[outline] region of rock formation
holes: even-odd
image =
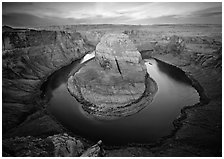
[[[27,137],[17,137],[6,139],[2,141],[2,149],[3,151],[2,156],[7,157],[48,157],[53,157],[54,155],[54,146],[51,140],[47,139],[38,138],[30,136],[25,136]]]
[[[52,136],[48,136],[47,138],[42,138],[30,136],[23,137],[19,137],[11,138],[3,140],[2,144],[3,148],[3,156],[6,157],[60,157],[79,157],[77,156],[86,157],[99,157],[103,155],[104,155],[105,151],[104,150],[101,146],[102,142],[101,140],[96,144],[92,146],[88,144],[84,144],[79,140],[74,137],[71,136],[66,133],[59,133],[61,134],[56,134]]]
[[[75,139],[75,138],[68,135],[69,134],[63,133],[65,134],[59,134],[52,136],[47,137],[53,142],[55,150],[54,152],[54,156],[57,157],[76,157],[81,155],[84,150],[84,147],[80,140]]]
[[[47,78],[53,72],[77,59],[81,59],[85,54],[94,50],[94,48],[88,45],[79,33],[75,32],[71,33],[72,34],[62,31],[50,31],[40,30],[18,29],[14,29],[7,27],[3,27],[3,32],[2,36],[3,40],[2,45],[3,50],[2,55],[2,87],[3,109],[3,137],[11,129],[22,123],[30,115],[41,109],[46,103],[40,99],[41,92],[40,89],[41,85]]]
[[[103,149],[104,148],[101,148],[102,143],[101,139],[99,142],[98,140],[98,143],[92,146],[85,151],[80,157],[100,157],[104,156],[105,152]]]
[[[95,117],[99,119],[115,119],[124,116],[131,115],[139,111],[152,101],[152,99],[157,90],[157,86],[155,82],[148,76],[145,65],[142,60],[141,55],[137,50],[134,45],[130,40],[127,35],[123,34],[107,34],[102,37],[100,43],[96,47],[95,59],[89,62],[84,66],[76,73],[69,78],[68,83],[68,88],[71,94],[77,98],[83,105],[83,109],[90,114]]]

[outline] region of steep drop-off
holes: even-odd
[[[69,33],[61,31],[30,30],[20,29],[10,29],[3,27],[3,45],[2,66],[3,70],[2,75],[3,111],[3,136],[11,136],[8,132],[11,129],[17,126],[26,120],[28,116],[36,112],[47,104],[39,98],[41,93],[40,88],[42,83],[46,80],[48,76],[56,70],[70,63],[75,60],[82,58],[85,54],[94,50],[94,46],[88,45],[79,33]],[[45,115],[37,120],[39,123],[42,118],[42,122],[51,122],[51,118]],[[46,129],[42,128],[41,131],[54,131],[49,127],[45,126]],[[10,132],[16,133],[15,130]],[[45,120],[45,118],[49,118],[49,120]]]

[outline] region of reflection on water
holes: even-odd
[[[157,59],[154,59],[157,61],[157,65],[161,73],[162,72],[163,72],[169,76],[173,79],[184,84],[185,83],[187,84],[191,84],[191,80],[188,78],[187,77],[185,74],[185,72],[180,69],[177,69],[176,66],[173,66],[166,63]],[[176,71],[173,71],[174,70]]]
[[[85,55],[83,59],[82,58],[81,63],[87,62],[89,60],[95,57],[95,51],[91,53]]]
[[[82,112],[80,104],[70,94],[67,89],[67,78],[72,69],[80,67],[79,62],[76,62],[59,70],[53,74],[45,85],[45,96],[50,99],[50,104],[49,109],[56,117],[60,121],[68,128],[74,132],[95,141],[101,139],[104,143],[113,144],[124,144],[128,142],[148,143],[156,141],[159,138],[163,136],[168,135],[173,128],[172,122],[179,114],[182,107],[188,105],[193,105],[199,101],[199,96],[195,89],[191,87],[190,82],[184,74],[184,72],[163,62],[152,59],[147,59],[146,62],[147,70],[150,75],[158,84],[158,91],[156,94],[152,103],[140,112],[131,116],[111,121],[100,121],[87,118]]]
[[[86,54],[82,60],[78,60],[73,62],[69,65],[66,66],[62,68],[58,71],[54,73],[49,77],[47,82],[46,82],[42,85],[41,89],[44,93],[43,95],[47,97],[49,100],[52,96],[52,91],[53,91],[60,86],[65,83],[67,83],[67,79],[68,79],[70,73],[72,72],[76,72],[82,65],[80,64],[82,64],[89,61],[90,60],[95,56],[95,52],[93,52],[89,54]]]
[[[57,90],[63,83],[66,83],[69,76],[70,71],[74,68],[77,68],[80,62],[80,60],[78,60],[71,63],[71,64],[62,68],[54,73],[48,78],[47,82],[46,82],[42,85],[41,90],[45,93],[43,94],[41,95],[44,96],[48,99],[51,99],[53,91]]]

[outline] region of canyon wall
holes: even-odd
[[[42,83],[46,80],[49,75],[60,68],[70,63],[75,60],[82,58],[85,54],[94,50],[93,46],[87,44],[80,34],[76,32],[70,33],[62,31],[29,30],[6,28],[3,27],[3,36],[2,70],[2,78],[3,114],[3,135],[10,129],[15,127],[27,119],[27,117],[43,107],[45,103],[40,98],[41,92],[40,88]]]

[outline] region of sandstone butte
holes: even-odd
[[[118,118],[135,114],[150,104],[154,96],[158,89],[156,83],[147,72],[146,67],[139,52],[126,34],[105,34],[101,39],[101,40],[96,47],[94,59],[88,62],[75,73],[69,77],[67,86],[69,91],[82,105],[82,107],[86,115],[99,119],[108,120],[118,119]]]

